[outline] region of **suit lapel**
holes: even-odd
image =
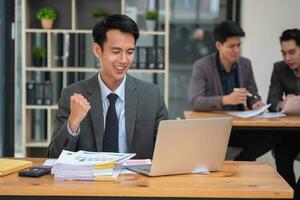
[[[127,138],[127,144],[129,153],[132,147],[132,142],[135,124],[137,107],[137,96],[136,83],[133,78],[129,75],[127,74],[125,86],[125,126]]]
[[[241,88],[245,88],[244,77],[243,78],[244,73],[243,73],[241,68],[242,68],[240,65],[240,59],[237,60],[238,75],[239,87]]]
[[[219,72],[218,72],[216,60],[218,55],[216,52],[212,57],[213,67],[212,67],[213,72],[212,74],[214,77],[215,84],[217,85],[217,89],[219,94],[222,95],[223,93],[221,82]]]
[[[91,106],[90,115],[94,131],[94,135],[98,152],[102,150],[103,146],[104,122],[103,115],[102,100],[98,78],[98,72],[91,80],[90,78],[90,83],[88,83],[88,92],[89,96],[87,97],[89,102]]]

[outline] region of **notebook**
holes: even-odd
[[[127,168],[133,171],[141,173],[150,176],[155,176],[180,174],[215,171],[221,171],[223,166],[224,161],[231,130],[232,124],[232,117],[225,117],[223,118],[201,119],[171,120],[164,120],[160,122],[153,156],[152,163],[151,165],[142,165],[128,166]]]
[[[2,176],[18,171],[32,166],[34,164],[30,161],[23,160],[9,159],[0,159],[0,176]]]

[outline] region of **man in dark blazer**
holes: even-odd
[[[289,29],[284,31],[280,37],[281,50],[284,61],[276,62],[274,66],[271,78],[271,83],[269,88],[268,103],[271,103],[273,105],[269,108],[271,112],[272,111],[277,112],[282,110],[288,100],[300,94],[300,29]],[[295,175],[293,169],[294,161],[297,155],[300,151],[300,136],[298,133],[294,133],[284,132],[280,141],[280,143],[275,146],[274,150],[276,162],[277,170],[293,188],[296,188],[296,184]],[[299,182],[295,194],[296,199],[300,199],[300,184]]]
[[[221,110],[232,111],[243,110],[246,103],[249,109],[258,109],[264,105],[259,97],[257,87],[254,78],[250,60],[240,56],[241,37],[245,36],[245,34],[241,27],[231,21],[226,21],[217,25],[214,30],[214,34],[216,42],[215,44],[218,51],[213,54],[196,61],[193,67],[192,77],[189,89],[189,104],[193,111],[206,111]],[[231,134],[229,145],[232,146],[243,147],[242,152],[234,160],[254,160],[268,151],[273,148],[272,138],[268,135],[255,132],[245,131],[234,131]]]
[[[126,15],[117,14],[109,16],[95,25],[93,31],[94,42],[93,45],[93,51],[95,55],[99,60],[101,66],[99,73],[95,74],[92,78],[75,83],[62,90],[57,115],[56,113],[54,132],[48,150],[48,157],[58,157],[63,149],[74,151],[81,150],[102,152],[100,151],[111,151],[127,153],[136,153],[136,158],[151,158],[153,153],[158,126],[161,120],[167,119],[167,111],[162,94],[157,86],[153,84],[147,83],[130,76],[127,72],[133,61],[134,57],[135,45],[139,36],[139,31],[135,22]],[[116,134],[114,139],[112,139],[112,134]]]

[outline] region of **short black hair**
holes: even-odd
[[[279,39],[280,39],[280,43],[284,42],[282,41],[295,40],[296,43],[299,48],[300,46],[300,30],[295,28],[293,29],[288,29],[284,31],[283,32]]]
[[[215,40],[223,44],[226,40],[230,37],[238,36],[243,37],[245,36],[245,33],[241,27],[236,23],[232,21],[224,21],[222,22],[216,26],[215,27],[213,32],[214,34]]]
[[[106,33],[111,30],[118,30],[125,33],[129,33],[133,35],[135,42],[136,43],[139,37],[139,30],[137,24],[131,18],[126,15],[120,14],[115,14],[106,17],[102,20],[96,23],[93,29],[93,33],[94,42],[96,42],[103,50],[103,45],[106,40],[107,40],[107,36]]]

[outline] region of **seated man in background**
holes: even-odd
[[[284,31],[280,37],[281,50],[284,61],[276,62],[274,66],[271,78],[271,83],[269,88],[268,103],[271,103],[272,105],[269,109],[274,112],[281,111],[285,105],[287,101],[297,95],[300,95],[300,29],[289,29]],[[282,138],[280,142],[275,146],[274,151],[276,160],[277,170],[294,189],[296,185],[295,176],[293,169],[293,163],[297,155],[300,151],[300,137],[299,132],[295,133],[290,133],[286,132],[282,134]]]
[[[152,158],[158,126],[160,121],[167,118],[168,113],[161,93],[158,86],[137,79],[126,73],[133,62],[135,49],[135,45],[139,36],[139,30],[137,25],[132,19],[125,15],[117,14],[106,17],[95,25],[93,29],[93,35],[94,41],[92,48],[94,54],[101,64],[100,70],[92,78],[75,83],[62,90],[59,102],[59,108],[55,117],[54,132],[48,150],[48,157],[58,157],[63,149],[74,151],[82,150],[100,152],[107,152],[136,153],[136,158]]]
[[[216,26],[214,30],[215,42],[217,52],[213,54],[196,61],[193,67],[192,77],[189,90],[189,104],[193,111],[211,111],[216,110],[237,111],[244,110],[244,106],[246,103],[249,109],[258,109],[264,105],[259,96],[256,84],[254,78],[250,60],[240,56],[241,37],[245,37],[245,34],[241,27],[235,23],[230,21],[225,21]],[[230,138],[229,145],[232,146],[243,147],[242,152],[234,160],[247,160],[251,161],[269,151],[273,146],[273,141],[271,136],[267,134],[261,134],[256,132],[242,131],[237,131],[233,130]],[[253,96],[248,98],[249,93]]]

